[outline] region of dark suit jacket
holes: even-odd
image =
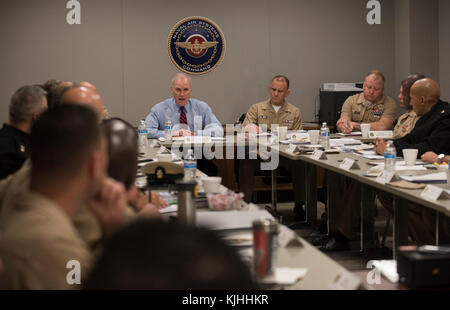
[[[401,156],[403,149],[410,149],[408,148],[418,149],[418,155],[419,157],[426,152],[431,151],[437,154],[450,154],[450,110],[449,103],[441,101],[439,101],[429,112],[421,117],[417,122],[412,132],[404,137],[393,141],[398,155]]]
[[[28,150],[30,142],[30,137],[27,133],[23,132],[16,128],[6,124],[0,130],[0,180],[15,172],[20,169],[24,162],[28,156]]]

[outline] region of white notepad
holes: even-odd
[[[272,215],[268,212],[264,210],[259,210],[257,211],[225,211],[203,212],[197,212],[196,216],[197,218],[196,223],[198,227],[206,228],[212,230],[221,230],[244,229],[248,229],[252,228],[252,224],[254,220],[261,219],[274,219]]]
[[[440,172],[442,173],[437,173],[424,175],[418,176],[399,176],[402,178],[408,181],[413,182],[425,182],[423,183],[430,182],[446,182],[447,180],[447,173],[445,172]]]

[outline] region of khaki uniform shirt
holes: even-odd
[[[359,123],[368,123],[377,122],[383,117],[395,120],[396,116],[396,105],[395,101],[391,98],[387,96],[383,96],[381,100],[375,103],[370,104],[366,101],[364,97],[364,93],[360,93],[349,97],[345,102],[342,108],[341,116],[347,116],[351,121]]]
[[[67,274],[75,268],[67,268],[67,262],[75,260],[80,263],[80,275],[82,284],[92,263],[92,259],[89,247],[83,240],[74,226],[70,217],[51,200],[37,193],[29,192],[19,199],[14,201],[14,205],[10,209],[7,222],[2,226],[3,236],[0,251],[4,264],[4,274],[9,289],[73,289],[80,288],[79,285],[68,285],[67,280]]]
[[[6,222],[7,224],[9,215],[15,206],[15,200],[22,200],[23,196],[29,193],[29,188],[31,173],[31,161],[28,159],[21,168],[15,174],[11,175],[6,179],[0,182],[0,229]],[[102,235],[102,231],[99,223],[96,217],[87,206],[81,206],[73,217],[73,222],[83,240],[91,246],[101,239]]]
[[[272,124],[279,124],[279,126],[283,126],[288,127],[288,130],[302,130],[302,116],[300,110],[296,107],[286,102],[282,105],[278,112],[275,111],[269,100],[263,102],[257,103],[251,106],[247,113],[244,121],[243,126],[247,126],[249,124],[254,123],[258,125],[266,124],[269,129]]]
[[[416,123],[420,117],[420,116],[415,115],[417,114],[412,110],[408,112],[399,117],[396,125],[393,132],[393,137],[394,139],[398,139],[403,137],[410,133],[414,128]]]

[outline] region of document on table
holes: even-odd
[[[447,173],[445,172],[440,172],[442,173],[437,173],[424,175],[418,176],[399,176],[403,179],[408,181],[418,183],[416,182],[425,183],[442,183],[447,182]]]
[[[270,137],[271,135],[271,133],[267,132],[262,133],[256,134],[257,137]]]
[[[358,145],[361,145],[361,143],[359,140],[353,139],[330,139],[330,146],[336,147],[339,146]]]
[[[225,211],[203,212],[197,212],[197,221],[196,226],[206,228],[212,230],[221,230],[244,229],[251,229],[254,220],[263,219],[274,219],[272,215],[268,212],[264,210],[260,210],[256,211]]]
[[[425,167],[421,166],[396,166],[395,169],[395,171],[426,171],[427,169]],[[368,174],[372,174],[381,173],[384,169],[384,164],[381,164],[371,168],[367,171]]]
[[[356,132],[352,132],[348,134],[342,133],[337,133],[337,135],[344,136],[362,136],[362,132],[360,131],[354,131]]]
[[[176,205],[171,205],[162,209],[161,209],[158,211],[162,214],[170,213],[173,213],[178,211],[178,205],[174,204]]]
[[[363,157],[370,160],[377,160],[384,159],[384,156],[376,154],[366,154],[361,156]]]

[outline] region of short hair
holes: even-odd
[[[73,87],[74,86],[63,86],[59,85],[50,91],[47,97],[48,103],[48,108],[50,109],[57,105],[58,105],[61,103],[61,99],[65,93],[67,91]]]
[[[93,269],[85,285],[85,289],[115,289],[178,290],[257,289],[256,285],[252,279],[250,270],[233,249],[227,245],[217,236],[213,232],[172,222],[167,222],[145,219],[141,219],[133,222],[110,239],[105,245],[103,253]]]
[[[48,93],[54,89],[61,84],[62,81],[60,80],[54,79],[50,79],[46,81],[45,81],[42,87]]]
[[[275,80],[279,81],[284,82],[287,84],[287,88],[288,90],[290,86],[290,82],[289,80],[286,76],[282,75],[277,75],[273,77],[271,82],[273,82]]]
[[[182,73],[178,73],[172,78],[171,83],[171,87],[173,87],[173,85],[176,79],[180,77],[182,77],[187,78],[192,88],[192,84],[191,77],[186,74]]]
[[[49,177],[63,175],[69,176],[77,173],[88,157],[91,151],[99,147],[101,133],[97,116],[94,111],[86,107],[79,105],[71,105],[59,105],[48,110],[41,115],[34,124],[32,128],[30,142],[32,170],[32,174],[43,174]]]
[[[134,184],[136,176],[137,168],[138,146],[137,142],[138,138],[137,132],[133,126],[127,122],[119,118],[112,118],[103,121],[101,126],[108,142],[108,152],[109,158],[108,171],[108,175],[117,181],[124,184],[125,188],[128,190]]]
[[[383,81],[384,84],[385,80],[385,77],[383,73],[381,71],[377,70],[373,70],[369,72],[366,76],[366,78],[372,75],[376,75],[375,76]]]
[[[14,123],[18,123],[27,121],[35,113],[43,109],[43,100],[46,96],[46,92],[40,87],[36,85],[27,85],[21,87],[12,95],[11,102],[9,108],[9,113],[10,121]]]
[[[406,79],[401,82],[402,90],[403,90],[404,102],[405,105],[409,110],[413,108],[412,107],[410,103],[410,90],[413,84],[417,81],[425,78],[425,75],[419,73],[417,74],[413,74],[409,75]]]

